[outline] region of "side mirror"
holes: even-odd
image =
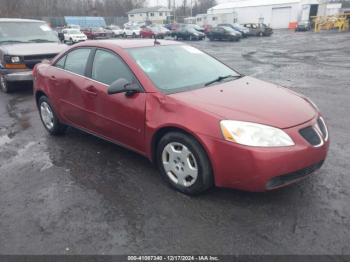
[[[126,79],[122,78],[120,78],[112,83],[108,88],[107,93],[110,95],[120,93],[126,93],[126,95],[131,95],[137,92],[139,92],[139,88],[134,86],[133,84],[128,82]]]

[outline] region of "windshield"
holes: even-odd
[[[234,30],[230,27],[226,26],[222,26],[222,29],[223,27],[226,31],[231,32],[237,32]]]
[[[196,25],[193,25],[193,28],[200,31],[201,30],[203,30],[200,26]]]
[[[80,29],[80,26],[78,25],[69,25],[70,28],[79,29]]]
[[[68,33],[73,35],[76,34],[80,34],[82,33],[78,30],[68,30]]]
[[[34,22],[0,22],[0,43],[13,42],[22,42],[26,43],[31,42],[59,42],[58,38],[48,25],[44,23]]]
[[[93,28],[92,31],[95,32],[104,32],[104,29],[102,28]]]
[[[232,25],[235,27],[233,28],[241,29],[245,29],[242,25],[236,23]]]
[[[174,93],[199,88],[204,88],[205,84],[218,78],[219,77],[231,75],[239,77],[239,74],[232,69],[212,57],[193,47],[184,45],[171,45],[169,46],[163,46],[136,48],[129,49],[128,51],[133,58],[140,67],[148,76],[152,80],[156,87],[165,93]]]

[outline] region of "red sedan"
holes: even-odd
[[[104,40],[81,43],[72,47],[59,55],[51,62],[37,65],[34,70],[34,82],[35,96],[42,122],[49,133],[56,136],[65,132],[67,126],[72,126],[135,151],[147,157],[158,166],[163,177],[176,189],[187,194],[196,194],[213,186],[234,188],[251,191],[266,191],[288,185],[304,178],[321,167],[326,158],[329,145],[328,131],[324,120],[315,104],[303,95],[297,94],[283,87],[240,74],[226,65],[198,49],[178,42],[168,41],[137,40],[115,41]]]
[[[87,29],[83,29],[82,32],[86,35],[88,39],[100,39],[107,38],[107,34],[105,30],[102,28],[91,28]]]
[[[140,32],[140,36],[143,38],[152,38],[156,37],[159,38],[163,38],[166,36],[170,35],[170,31],[164,27],[157,25],[151,25],[153,26],[148,26],[142,27],[141,31]]]

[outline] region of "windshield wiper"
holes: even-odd
[[[229,75],[225,76],[220,76],[213,80],[206,83],[205,82],[205,86],[208,86],[215,83],[220,82],[226,79],[231,78],[239,78],[243,77],[239,75],[236,76],[232,75]]]
[[[29,42],[40,43],[54,43],[57,41],[53,41],[45,39],[33,39],[29,40]]]
[[[29,43],[27,42],[16,40],[3,40],[5,41],[0,41],[0,44],[9,43]]]

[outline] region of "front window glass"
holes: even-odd
[[[222,77],[230,75],[239,77],[239,74],[232,69],[212,57],[193,47],[184,45],[171,45],[167,46],[159,46],[153,47],[133,48],[128,50],[133,58],[140,67],[149,77],[157,87],[157,88],[166,93],[173,93],[198,88],[203,88],[205,84],[219,77]]]
[[[0,22],[0,43],[17,42],[33,43],[34,42],[60,42],[57,36],[52,30],[46,23],[36,22]]]
[[[85,75],[85,72],[87,63],[90,53],[91,50],[87,48],[81,48],[70,52],[67,56],[65,63],[65,69],[68,71],[81,75]]]
[[[65,64],[65,61],[67,56],[65,56],[59,60],[55,65],[57,67],[63,69]]]
[[[128,82],[133,83],[134,79],[133,75],[125,64],[120,58],[113,54],[109,52],[101,50],[97,50],[95,56],[93,64],[92,73],[92,79],[108,85],[112,84],[115,81],[121,78],[125,78]]]

